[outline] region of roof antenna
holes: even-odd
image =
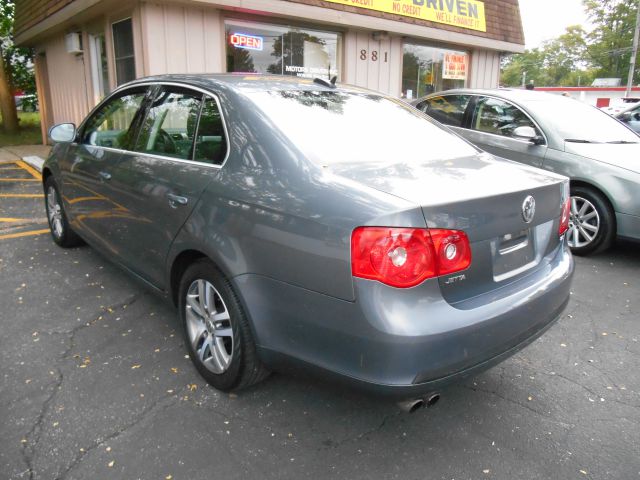
[[[327,79],[317,77],[313,79],[313,82],[320,85],[324,86],[328,88],[335,89],[336,87],[335,83],[338,77],[334,76],[331,80],[332,81],[326,80]]]

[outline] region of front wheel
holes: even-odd
[[[611,244],[615,236],[615,216],[612,208],[606,199],[599,193],[589,188],[583,187],[571,187],[571,210],[567,235],[568,244],[575,255],[585,255],[606,250]]]
[[[50,231],[53,239],[56,244],[64,248],[74,247],[83,244],[82,239],[71,229],[63,206],[58,188],[53,178],[51,176],[44,182],[45,198],[45,205]]]
[[[201,375],[210,384],[218,390],[227,391],[237,390],[248,387],[266,378],[269,373],[259,360],[250,327],[241,305],[229,282],[209,260],[201,260],[188,267],[181,280],[179,294],[179,313],[190,358]]]

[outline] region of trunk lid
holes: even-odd
[[[563,198],[568,194],[568,181],[565,177],[484,154],[477,156],[412,164],[404,163],[370,163],[338,164],[330,167],[332,172],[420,205],[428,227],[463,230],[470,239],[472,254],[472,262],[468,270],[439,278],[442,294],[448,302],[455,303],[497,289],[536,270],[559,245],[558,228]],[[535,201],[535,212],[530,222],[524,221],[523,204],[530,195]]]

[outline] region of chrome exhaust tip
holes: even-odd
[[[435,405],[439,401],[440,397],[440,393],[434,393],[425,397],[417,398],[412,399],[403,401],[397,403],[398,407],[403,411],[407,413],[413,413],[417,411],[422,408],[429,408]]]

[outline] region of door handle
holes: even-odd
[[[176,195],[168,192],[167,196],[170,205],[174,208],[175,208],[179,205],[186,205],[188,202],[188,198],[183,196]]]
[[[111,175],[110,173],[102,171],[98,172],[98,173],[101,179],[106,181],[110,180],[112,176]]]

